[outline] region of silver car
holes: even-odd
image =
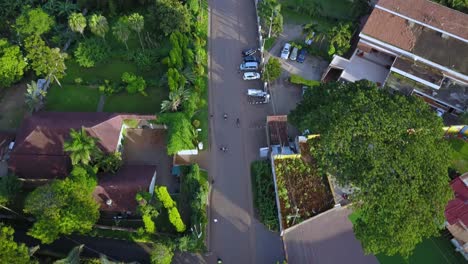
[[[290,60],[295,61],[296,61],[298,52],[298,48],[296,47],[294,47],[289,58]]]
[[[281,58],[284,59],[288,59],[290,52],[291,45],[288,43],[286,43],[283,48],[281,52]]]
[[[260,74],[256,72],[245,72],[243,75],[243,79],[246,80],[253,80],[260,79]]]

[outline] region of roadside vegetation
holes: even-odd
[[[322,84],[315,89],[309,89],[302,101],[291,113],[289,117],[292,123],[303,132],[306,128],[315,133],[320,134],[320,142],[313,149],[317,155],[317,164],[321,169],[334,175],[340,184],[354,186],[357,190],[349,197],[358,216],[354,224],[354,232],[362,244],[365,252],[390,256],[398,254],[405,258],[409,257],[418,243],[427,238],[438,235],[445,219],[444,214],[445,205],[454,196],[449,184],[448,168],[450,163],[450,146],[443,137],[442,120],[419,98],[389,93],[364,80],[354,83],[332,83]]]
[[[278,213],[276,203],[274,183],[271,168],[269,161],[254,161],[251,165],[251,176],[253,193],[254,201],[254,205],[260,221],[270,230],[275,231],[279,231],[279,224]]]
[[[432,1],[448,7],[462,12],[466,14],[468,14],[468,2],[467,2],[464,0],[430,0]]]

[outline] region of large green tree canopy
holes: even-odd
[[[28,35],[34,34],[36,35],[40,35],[49,31],[53,27],[55,23],[54,19],[45,12],[40,8],[34,8],[36,9],[25,10],[16,20],[15,26],[16,30],[19,34]]]
[[[35,261],[30,259],[28,248],[25,244],[17,244],[13,239],[14,229],[8,226],[6,226],[0,223],[0,263],[10,263],[25,264],[38,263]]]
[[[98,205],[92,196],[92,192],[96,184],[96,180],[92,170],[85,167],[75,167],[72,172],[70,177],[63,180],[57,180],[49,184],[39,187],[29,194],[26,200],[24,211],[35,216],[36,220],[32,228],[28,233],[46,244],[51,243],[62,234],[66,235],[75,232],[85,233],[91,229],[99,217]]]
[[[357,191],[351,197],[354,203],[354,207],[359,218],[354,225],[355,234],[361,241],[367,253],[392,255],[397,254],[407,257],[418,243],[424,238],[436,235],[444,220],[444,207],[452,196],[449,185],[448,168],[450,153],[449,147],[443,139],[442,122],[421,99],[391,93],[365,81],[345,84],[337,83],[329,83],[307,90],[303,100],[290,115],[291,122],[301,129],[308,129],[313,133],[319,133],[321,137],[320,146],[315,150],[319,153],[321,167],[336,175],[339,182],[357,187]]]
[[[149,9],[148,19],[151,26],[153,30],[158,31],[166,36],[170,35],[173,32],[179,31],[183,33],[189,32],[190,28],[190,14],[187,8],[181,1],[177,0],[156,0],[154,5]]]
[[[0,39],[0,87],[7,87],[19,80],[20,80],[24,73],[25,69],[28,65],[21,51],[19,46],[14,45],[10,45],[6,39]]]

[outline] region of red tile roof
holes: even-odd
[[[69,137],[70,129],[79,129],[83,126],[90,135],[98,139],[98,144],[101,149],[106,152],[112,152],[116,151],[122,125],[125,119],[155,119],[155,116],[124,115],[112,113],[88,113],[66,112],[40,112],[29,117],[24,120],[17,135],[14,148],[11,154],[8,164],[10,169],[20,177],[35,179],[47,179],[66,176],[70,168],[70,162],[68,156],[63,150],[63,144]]]
[[[138,191],[148,191],[152,178],[156,170],[156,166],[136,165],[138,166],[123,166],[115,175],[109,174],[103,174],[98,176],[98,185],[94,191],[93,195],[96,201],[101,205],[100,208],[102,211],[121,212],[130,211],[135,212],[137,205],[135,198]],[[110,206],[105,203],[108,199],[112,200],[112,205]]]
[[[468,15],[433,2],[426,0],[380,0],[377,5],[377,7],[382,7],[415,20],[460,37],[468,40]]]
[[[465,225],[468,225],[468,186],[464,183],[463,179],[468,180],[468,173],[465,174],[452,180],[451,186],[455,194],[455,199],[451,200],[446,207],[445,211],[445,215],[446,219],[450,224],[454,224],[460,221]]]

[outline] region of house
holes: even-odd
[[[104,153],[123,152],[122,142],[127,130],[133,129],[148,130],[161,134],[161,129],[151,129],[152,125],[147,121],[155,119],[155,116],[145,115],[132,115],[109,113],[54,112],[40,112],[27,117],[23,122],[16,136],[14,146],[9,154],[8,164],[9,170],[27,183],[34,185],[42,184],[54,179],[63,179],[70,173],[72,167],[70,158],[63,150],[63,143],[68,140],[71,129],[79,130],[83,127],[89,135],[97,139],[98,146]],[[151,163],[137,162],[138,160],[131,162],[125,160],[124,164],[116,174],[112,175],[102,173],[98,175],[98,185],[93,194],[96,200],[101,206],[101,211],[122,212],[134,212],[137,205],[135,198],[136,192],[150,189],[155,183],[157,165]],[[147,145],[153,144],[146,137]],[[145,141],[145,138],[131,140]],[[165,170],[170,168],[160,168]]]
[[[446,223],[446,227],[454,237],[454,239],[452,239],[452,243],[456,246],[456,250],[459,251],[468,261],[468,173],[463,174],[463,175],[452,180],[451,185],[455,195],[455,198],[448,203],[445,210]]]
[[[322,77],[322,81],[326,82],[332,80],[351,82],[363,79],[372,81],[381,87],[385,86],[408,95],[419,96],[441,114],[446,112],[456,114],[460,114],[467,110],[468,102],[468,65],[467,61],[468,49],[468,15],[427,0],[379,0],[360,33],[357,48],[349,59],[338,56],[334,56],[332,61]]]

